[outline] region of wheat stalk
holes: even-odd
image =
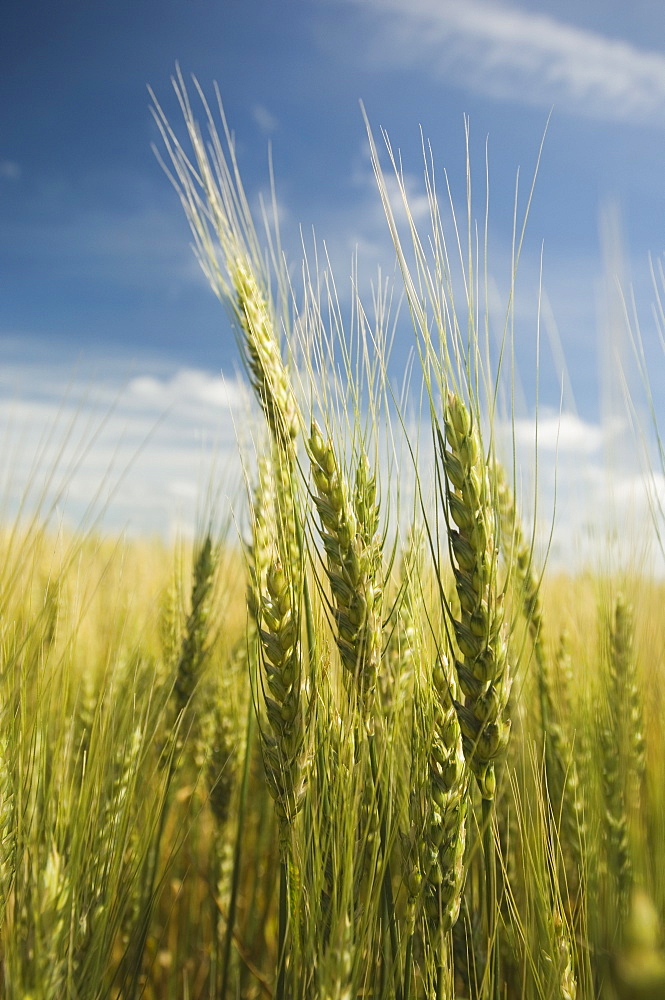
[[[17,846],[16,798],[14,786],[13,765],[7,735],[3,731],[0,735],[0,925],[4,922],[5,911],[9,901],[15,880]],[[0,714],[0,724],[7,725]]]
[[[565,708],[555,694],[551,666],[547,652],[540,584],[533,567],[533,548],[526,540],[513,495],[500,464],[496,462],[494,467],[498,502],[502,528],[501,537],[504,554],[532,641],[536,670],[548,795],[554,809],[554,816],[560,837],[565,831],[566,846],[572,856],[571,887],[580,880],[582,868],[580,843],[585,831],[584,806],[577,764],[574,753],[574,742],[563,723]],[[563,635],[555,659],[557,676],[565,679],[570,667]]]

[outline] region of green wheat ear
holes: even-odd
[[[247,597],[249,609],[257,632],[261,659],[260,681],[267,720],[261,731],[261,741],[268,789],[274,801],[280,829],[280,847],[285,858],[288,852],[292,825],[302,806],[305,792],[303,685],[300,600],[301,576],[299,561],[296,565],[289,550],[292,534],[282,522],[280,483],[275,478],[283,467],[265,459],[260,465],[260,474],[252,505],[252,543],[248,551],[250,582]],[[281,561],[279,548],[286,549],[286,559]]]
[[[336,625],[336,640],[345,669],[356,682],[359,694],[364,699],[375,689],[382,650],[382,612],[383,586],[381,575],[381,541],[377,533],[379,517],[375,478],[370,473],[368,461],[364,455],[359,459],[353,495],[340,466],[331,439],[325,440],[317,424],[313,421],[308,442],[312,473],[315,487],[314,500],[320,520],[320,533],[326,555],[328,577],[332,594],[332,612]]]
[[[284,849],[288,843],[290,828],[304,801],[305,779],[303,762],[304,726],[302,706],[302,680],[299,618],[292,585],[279,562],[273,562],[268,571],[265,591],[262,599],[259,632],[266,686],[264,699],[270,730],[262,733],[263,752],[268,786],[275,803]]]
[[[417,689],[418,700],[422,702],[414,717],[414,744],[412,752],[413,768],[426,773],[413,775],[410,808],[412,824],[410,837],[405,841],[406,883],[414,913],[419,904],[423,905],[433,938],[450,930],[458,918],[465,875],[464,855],[466,839],[466,820],[468,804],[468,771],[463,754],[461,733],[452,695],[453,681],[446,660],[439,656],[433,671],[429,693]]]
[[[210,533],[208,533],[195,554],[191,595],[191,608],[187,620],[177,665],[173,696],[177,715],[183,712],[189,705],[200,681],[209,641],[209,619],[211,608],[211,596],[218,555]]]
[[[510,723],[505,714],[511,683],[507,644],[504,631],[502,594],[497,593],[498,552],[497,543],[498,526],[496,522],[491,484],[479,437],[469,411],[459,396],[449,391],[444,413],[445,439],[438,435],[439,455],[446,475],[445,500],[451,527],[449,536],[456,586],[460,607],[460,618],[451,618],[456,641],[463,658],[455,662],[459,685],[465,697],[464,704],[456,703],[466,759],[476,779],[483,798],[493,800],[496,786],[495,765],[505,750],[510,736]]]
[[[614,693],[622,714],[620,735],[622,764],[625,776],[627,806],[634,814],[639,812],[641,795],[646,766],[646,747],[643,711],[637,675],[634,645],[634,612],[632,606],[620,595],[616,598],[614,624],[611,636],[611,674]]]
[[[616,882],[622,916],[627,916],[635,879],[633,853],[631,842],[631,811],[637,808],[639,801],[639,790],[644,767],[644,743],[633,649],[634,629],[632,608],[620,594],[616,600],[609,635],[608,677],[610,693],[607,704],[607,714],[601,736],[603,752],[603,783],[606,811],[606,830],[611,866]]]
[[[261,405],[274,440],[289,450],[299,431],[300,423],[299,411],[286,368],[282,359],[279,342],[265,297],[247,260],[239,258],[231,269],[231,278],[236,294],[234,306],[237,320],[244,334],[242,341],[247,368],[253,388]]]

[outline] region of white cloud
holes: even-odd
[[[558,415],[541,416],[537,422],[530,420],[516,420],[515,425],[515,439],[517,444],[525,448],[533,447],[537,436],[538,446],[541,451],[577,456],[592,455],[599,452],[605,440],[603,428],[598,425],[588,423],[569,411]]]
[[[542,557],[548,549],[550,569],[576,572],[584,568],[605,572],[634,568],[643,560],[648,560],[639,568],[648,571],[648,565],[661,576],[665,573],[665,560],[658,544],[659,535],[665,537],[662,524],[665,492],[665,478],[649,466],[649,458],[642,456],[627,421],[617,419],[601,424],[585,421],[569,411],[560,415],[542,414],[538,420],[538,448],[537,481],[534,446],[537,422],[533,419],[516,420],[514,439],[518,489],[518,503],[523,521],[529,525],[538,511],[537,545]],[[510,455],[512,451],[510,428],[502,427],[503,454]],[[617,453],[628,457],[617,463]]]
[[[5,368],[0,386],[0,426],[2,433],[0,512],[3,518],[14,518],[22,501],[29,512],[39,506],[44,514],[53,508],[72,527],[98,516],[106,530],[169,537],[175,529],[192,532],[211,483],[230,495],[236,494],[242,472],[236,427],[247,428],[247,387],[241,382],[192,368],[156,375],[151,370],[124,381],[118,364],[105,373],[103,380],[87,380],[83,375],[73,376],[63,365],[42,366],[14,361]]]
[[[262,133],[265,135],[269,135],[275,132],[279,126],[279,121],[264,105],[258,104],[253,106],[252,111],[252,117]]]
[[[221,376],[212,376],[206,372],[194,369],[180,369],[170,377],[163,379],[150,375],[137,376],[131,380],[127,388],[128,401],[148,402],[148,406],[164,408],[176,406],[189,408],[199,406],[207,409],[211,406],[230,410],[242,404],[246,394],[240,383],[226,379]]]
[[[251,445],[252,423],[246,383],[190,368],[167,372],[146,368],[124,384],[118,368],[110,368],[99,383],[74,376],[62,366],[13,362],[6,366],[0,386],[0,518],[13,518],[24,496],[30,511],[38,504],[72,527],[99,515],[104,529],[170,538],[175,530],[193,532],[210,484],[220,484],[219,516],[234,508],[242,524],[241,455],[249,456],[250,469],[255,461],[243,446]],[[556,522],[550,558],[554,568],[579,568],[591,562],[597,569],[628,562],[653,531],[653,517],[662,519],[665,493],[664,478],[637,468],[612,469],[605,464],[607,445],[628,434],[626,426],[605,428],[565,411],[561,416],[543,413],[539,419],[538,510],[540,548],[546,550],[553,516]],[[535,510],[527,486],[533,476],[535,421],[526,419],[515,422],[515,439],[521,512],[526,524]],[[410,455],[397,441],[401,501],[408,512],[412,484]],[[419,445],[421,469],[432,468],[430,433],[407,419],[407,436]],[[507,432],[503,427],[507,455],[512,452]]]
[[[551,16],[529,12],[505,3],[479,0],[351,0],[365,9],[371,5],[382,22],[370,56],[376,64],[428,65],[431,73],[495,98],[547,107],[554,106],[597,119],[660,122],[665,119],[665,55],[562,22]]]

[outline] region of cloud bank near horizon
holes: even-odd
[[[94,383],[66,375],[63,367],[38,380],[40,393],[10,394],[0,383],[0,424],[3,428],[1,516],[5,523],[14,519],[21,508],[29,515],[40,503],[42,514],[71,529],[92,525],[108,533],[158,537],[170,542],[178,535],[192,536],[208,512],[209,497],[218,521],[233,517],[242,531],[245,524],[244,460],[251,478],[261,437],[255,437],[248,385],[240,378],[226,379],[198,369],[180,368],[166,374],[145,370],[124,381],[112,373]],[[542,558],[548,550],[553,569],[617,569],[653,543],[653,525],[665,509],[665,476],[635,461],[632,468],[609,469],[607,459],[630,432],[627,422],[607,428],[566,411],[516,420],[514,427],[518,489],[525,524],[536,520],[538,551]],[[3,386],[28,383],[16,363]],[[533,506],[536,430],[538,443],[537,508]],[[399,470],[402,500],[408,495],[408,468]],[[508,425],[502,428],[506,454],[511,454],[513,433]],[[421,460],[425,469],[430,439],[425,431]],[[608,563],[598,566],[598,551]]]
[[[177,534],[192,535],[210,497],[218,496],[217,506],[242,505],[242,475],[241,448],[251,448],[247,386],[238,378],[223,378],[201,370],[180,368],[169,374],[143,373],[126,380],[117,372],[91,381],[56,368],[35,379],[34,365],[14,364],[0,385],[0,425],[3,429],[2,478],[0,514],[5,522],[40,511],[42,517],[71,528],[94,525],[106,532],[173,539]],[[20,393],[1,389],[22,385]],[[38,392],[30,392],[29,384],[38,385]]]

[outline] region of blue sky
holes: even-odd
[[[603,284],[614,273],[635,290],[655,382],[663,363],[651,324],[649,254],[658,260],[665,250],[665,19],[657,0],[558,2],[483,0],[158,0],[62,0],[57,4],[7,0],[0,39],[0,412],[16,444],[5,490],[8,508],[14,503],[39,440],[76,410],[90,428],[112,402],[115,406],[87,460],[66,487],[78,510],[112,459],[120,467],[161,416],[161,422],[114,496],[110,523],[163,532],[179,513],[190,518],[209,445],[230,457],[235,438],[226,403],[241,397],[235,348],[222,308],[206,286],[189,246],[189,232],[179,205],[150,148],[159,138],[149,110],[149,84],[178,132],[181,121],[169,82],[178,61],[186,78],[194,74],[209,95],[216,80],[237,145],[245,185],[254,204],[268,186],[268,149],[271,145],[285,246],[297,262],[300,227],[327,242],[339,287],[347,290],[354,248],[368,284],[379,263],[391,270],[390,249],[368,157],[360,100],[374,129],[385,128],[401,155],[413,197],[418,198],[422,175],[420,128],[431,142],[438,170],[448,169],[455,198],[464,199],[464,114],[469,116],[478,216],[483,217],[485,143],[489,147],[491,279],[505,299],[516,172],[526,193],[551,111],[518,283],[516,346],[524,433],[533,417],[537,289],[542,249],[545,299],[541,369],[541,413],[559,410],[561,370],[548,346],[548,335],[560,340],[573,389],[564,397],[568,431],[559,440],[562,475],[568,446],[573,468],[591,468],[602,483],[603,403],[609,393],[604,364],[619,325]],[[601,219],[618,219],[620,239],[603,241]],[[412,346],[405,326],[394,349],[399,363]],[[56,433],[43,456],[56,453]]]

